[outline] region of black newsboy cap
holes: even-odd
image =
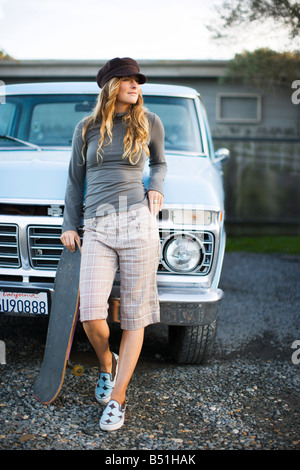
[[[125,57],[126,58],[121,58],[117,57],[108,61],[105,65],[102,66],[98,72],[96,79],[99,86],[101,89],[107,81],[114,77],[120,77],[134,75],[138,76],[139,81],[140,85],[146,82],[146,78],[140,71],[139,67],[137,63],[134,59]]]

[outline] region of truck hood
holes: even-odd
[[[222,210],[224,203],[224,197],[222,177],[220,172],[210,159],[206,157],[171,154],[166,154],[167,167],[167,175],[164,184],[164,203],[178,205],[197,205],[214,208],[216,210]],[[147,187],[149,179],[149,169],[146,169],[145,183]]]
[[[4,199],[13,202],[31,203],[35,202],[40,204],[52,202],[53,203],[62,204],[64,200],[67,178],[68,167],[70,156],[70,150],[60,150],[34,151],[30,150],[14,151],[1,151],[0,162],[0,201]]]
[[[44,204],[48,203],[57,204],[63,204],[65,193],[70,154],[69,150],[52,150],[36,151],[28,150],[2,151],[0,158],[0,201],[28,204],[33,203]],[[166,158],[168,169],[164,185],[164,198],[165,204],[187,204],[209,206],[218,209],[223,208],[223,193],[221,175],[208,158],[173,154],[166,154]],[[144,183],[148,188],[149,178],[149,168],[146,163],[144,174]]]

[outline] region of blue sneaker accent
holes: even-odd
[[[115,385],[118,367],[118,355],[112,352],[112,372],[110,373],[101,372],[99,379],[97,382],[95,390],[95,396],[97,401],[102,404],[105,404],[109,402],[113,389]]]

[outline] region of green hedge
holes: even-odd
[[[270,236],[266,237],[227,237],[226,247],[226,251],[229,252],[241,251],[245,252],[260,253],[279,253],[296,255],[300,255],[300,236]]]

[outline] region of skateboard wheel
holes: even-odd
[[[83,366],[79,365],[75,365],[73,368],[73,374],[76,376],[81,376],[83,374],[84,370]]]

